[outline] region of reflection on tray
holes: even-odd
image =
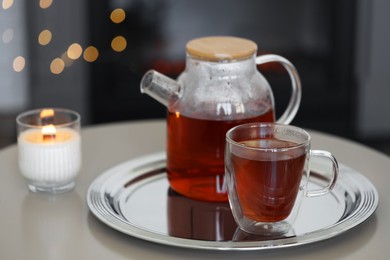
[[[195,201],[182,196],[169,189],[169,184],[165,172],[165,153],[162,152],[130,160],[105,172],[93,181],[88,189],[87,202],[91,212],[104,223],[121,232],[144,240],[167,245],[190,248],[220,250],[260,250],[270,248],[292,247],[324,240],[338,235],[357,226],[366,220],[374,213],[379,201],[378,193],[370,181],[358,172],[348,166],[340,164],[341,175],[335,188],[330,195],[305,200],[302,205],[301,212],[291,232],[282,237],[258,236],[251,235],[238,229],[231,213],[228,203],[218,203]],[[321,188],[324,182],[313,172],[309,184],[311,189]],[[316,171],[322,169],[314,167]],[[223,243],[232,241],[235,243]]]
[[[236,231],[237,227],[229,206],[228,202],[208,202],[190,199],[179,194],[169,188],[167,193],[168,201],[168,231],[170,236],[199,240],[216,241],[231,241]]]
[[[281,236],[263,236],[250,234],[243,231],[238,228],[233,216],[228,202],[211,202],[195,200],[185,197],[176,192],[170,188],[168,188],[167,196],[168,198],[168,231],[170,236],[182,238],[211,241],[233,241],[237,242],[242,241],[263,241],[271,239],[277,239],[295,236],[294,231],[293,231]]]

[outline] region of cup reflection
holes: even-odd
[[[288,233],[279,235],[261,235],[251,234],[244,231],[243,231],[238,226],[232,239],[233,242],[246,242],[263,241],[267,241],[280,239],[297,236],[293,228]]]
[[[210,202],[194,200],[183,196],[177,193],[173,190],[169,188],[168,191],[168,231],[170,236],[191,239],[211,241],[231,241],[235,233],[237,226],[234,219],[228,202]]]

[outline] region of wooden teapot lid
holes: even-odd
[[[213,61],[234,60],[238,60],[248,58],[255,54],[257,50],[257,44],[253,41],[241,38],[236,37],[218,36],[213,36],[211,37],[206,37],[194,39],[188,42],[186,46],[187,52],[192,57],[203,60]]]

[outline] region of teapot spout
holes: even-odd
[[[179,99],[181,87],[181,85],[176,81],[154,70],[150,70],[145,73],[142,79],[140,85],[140,89],[141,93],[145,93],[152,97],[156,100],[168,108],[170,104],[174,103]]]

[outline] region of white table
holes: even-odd
[[[25,179],[20,175],[17,164],[17,146],[12,145],[0,151],[0,259],[169,259],[295,259],[389,259],[390,253],[389,235],[390,231],[390,157],[360,144],[338,137],[312,131],[313,143],[312,148],[330,150],[340,162],[353,168],[367,177],[377,188],[380,198],[378,209],[367,221],[352,230],[330,239],[316,243],[284,249],[241,252],[204,251],[166,246],[145,241],[123,234],[103,224],[89,211],[86,201],[87,190],[91,182],[104,171],[120,163],[136,157],[165,149],[165,120],[152,120],[87,127],[82,130],[83,152],[83,162],[82,171],[77,180],[76,188],[71,192],[57,195],[35,194],[28,191]]]

